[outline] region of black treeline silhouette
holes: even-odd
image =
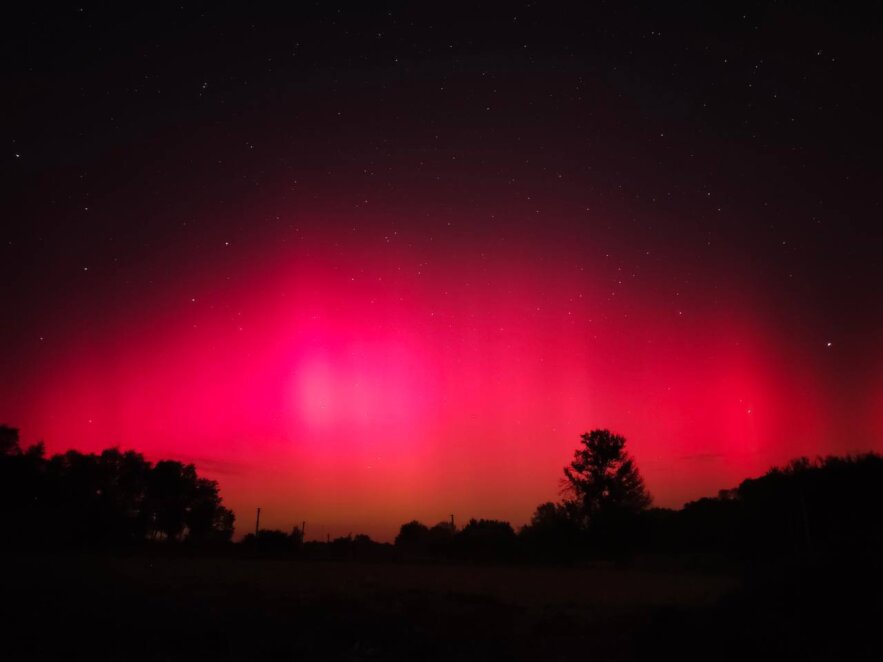
[[[541,561],[564,562],[595,558],[623,559],[638,554],[711,555],[749,561],[815,559],[843,555],[874,555],[883,550],[883,457],[873,453],[842,457],[800,458],[711,498],[702,498],[676,510],[650,507],[652,501],[635,462],[625,450],[626,439],[607,430],[594,430],[581,436],[572,462],[564,469],[561,501],[539,504],[528,523],[516,532],[508,522],[473,518],[460,529],[447,520],[430,527],[416,520],[403,524],[393,546],[376,542],[363,534],[340,537],[326,542],[306,541],[299,526],[288,532],[264,529],[246,536],[238,547],[252,553],[322,559],[389,560],[443,559],[485,561]],[[228,542],[233,534],[233,513],[222,505],[217,482],[198,477],[194,466],[166,460],[151,464],[140,453],[110,449],[94,455],[72,451],[47,458],[41,443],[22,450],[16,429],[0,425],[0,515],[4,519],[3,538],[10,545],[101,545],[153,541]]]
[[[198,542],[207,544],[229,541],[233,533],[234,514],[222,505],[216,482],[198,476],[194,465],[165,460],[152,464],[137,452],[108,449],[96,455],[72,451],[46,458],[42,442],[23,450],[20,446],[17,429],[0,425],[0,516],[3,520],[3,539],[12,546],[121,545],[157,540]]]

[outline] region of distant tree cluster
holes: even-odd
[[[738,555],[750,559],[804,556],[875,554],[883,550],[883,457],[873,453],[852,456],[796,459],[784,467],[772,469],[759,478],[746,479],[735,489],[721,491],[716,498],[704,498],[687,504],[679,511],[649,511],[644,521],[646,537],[656,549],[679,551],[706,551]]]
[[[515,555],[516,533],[508,522],[486,519],[472,519],[460,530],[456,530],[450,522],[441,522],[430,528],[417,521],[412,521],[401,526],[400,531],[395,540],[395,547],[409,557],[441,557],[483,560],[509,560]]]
[[[3,519],[3,538],[12,545],[59,544],[90,545],[134,543],[149,540],[185,540],[204,543],[228,541],[233,534],[234,514],[223,506],[216,482],[198,476],[194,465],[165,460],[152,464],[137,452],[109,449],[95,455],[71,451],[46,458],[42,442],[22,450],[17,429],[0,425],[0,515]]]
[[[251,533],[247,534],[241,541],[243,547],[261,551],[265,553],[284,554],[301,552],[303,548],[303,535],[300,528],[294,527],[290,533],[275,529],[260,529],[257,534]]]
[[[652,501],[634,461],[625,450],[625,439],[606,430],[595,430],[583,435],[572,462],[564,469],[562,501],[540,504],[528,524],[515,533],[509,523],[474,519],[461,531],[454,531],[444,522],[430,528],[416,521],[402,525],[395,547],[412,556],[507,560],[511,559],[572,561],[587,558],[620,558],[637,553],[710,554],[743,560],[769,561],[785,557],[827,557],[838,554],[877,554],[883,550],[883,457],[876,454],[794,460],[783,468],[773,468],[762,477],[744,480],[736,489],[721,491],[717,497],[700,499],[677,510],[650,507]]]
[[[305,541],[303,530],[295,526],[289,534],[277,529],[261,529],[255,534],[250,532],[240,541],[239,548],[246,553],[263,557],[300,558],[315,560],[334,560],[387,561],[396,559],[392,545],[375,541],[365,534],[350,535],[322,541]]]
[[[455,531],[449,523],[443,521],[431,528],[415,520],[401,526],[395,545],[407,555],[488,560],[539,559],[558,560],[573,560],[590,554],[607,555],[624,553],[636,547],[641,518],[652,500],[634,461],[625,450],[626,439],[601,428],[584,434],[571,462],[564,470],[562,502],[546,502],[537,508],[530,522],[516,533],[509,522],[473,518],[461,531]]]

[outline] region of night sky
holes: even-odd
[[[573,13],[541,3],[455,10],[445,5],[386,5],[355,11],[314,5],[281,13],[220,3],[159,9],[79,5],[7,15],[4,24],[3,216],[0,231],[1,361],[0,422],[19,427],[27,444],[44,438],[50,452],[120,447],[187,461],[218,482],[244,533],[259,505],[264,526],[286,528],[306,519],[309,538],[363,531],[388,540],[404,520],[489,517],[524,523],[538,503],[557,498],[561,473],[583,431],[606,426],[624,435],[658,505],[674,507],[797,456],[883,449],[883,258],[879,15],[796,1],[720,8],[717,3],[684,3],[675,8],[607,3]]]

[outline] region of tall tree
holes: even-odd
[[[594,527],[602,522],[636,514],[650,506],[652,500],[634,461],[625,450],[626,439],[605,429],[596,429],[581,436],[580,447],[575,451],[573,461],[564,470],[564,486],[584,525]]]

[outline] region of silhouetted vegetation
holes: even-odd
[[[296,528],[288,534],[281,530],[275,529],[260,529],[257,534],[251,533],[247,534],[240,543],[243,548],[252,551],[270,555],[275,554],[296,554],[302,552],[303,542],[300,530]]]
[[[625,439],[604,429],[585,434],[571,464],[565,468],[564,499],[539,505],[529,522],[515,535],[508,523],[473,519],[462,531],[454,531],[444,522],[431,529],[416,520],[403,525],[394,545],[408,558],[430,557],[470,559],[571,561],[593,558],[625,558],[638,553],[709,554],[741,562],[776,561],[784,558],[809,560],[836,555],[868,555],[883,552],[883,466],[882,457],[875,454],[795,460],[782,468],[773,468],[762,477],[744,480],[736,489],[722,490],[717,496],[688,503],[680,510],[649,508],[651,500],[635,463],[625,451]]]
[[[514,530],[508,522],[483,519],[471,519],[463,529],[456,534],[457,551],[465,557],[480,560],[509,560],[515,556],[517,539]]]
[[[526,558],[550,560],[572,561],[584,555],[587,547],[585,531],[580,525],[580,519],[573,502],[558,503],[548,502],[538,506],[531,519],[530,523],[521,528],[518,535]]]
[[[745,561],[755,561],[879,553],[883,548],[883,457],[873,454],[815,459],[801,458],[711,497],[688,503],[680,510],[649,508],[652,501],[634,461],[626,452],[626,439],[605,429],[583,434],[571,464],[564,468],[562,501],[542,503],[517,534],[508,522],[474,518],[459,530],[446,520],[431,527],[415,520],[402,525],[393,545],[378,543],[363,534],[324,541],[304,541],[302,529],[261,531],[244,537],[239,547],[251,554],[337,560],[443,559],[484,561],[575,561],[594,558],[622,558],[649,553],[718,555]],[[0,425],[0,514],[4,518],[7,545],[113,545],[161,540],[210,544],[231,540],[234,514],[222,505],[217,482],[198,477],[194,466],[167,460],[150,463],[138,452],[109,449],[95,455],[71,451],[47,458],[42,443],[21,449],[17,429]]]
[[[239,544],[239,549],[252,557],[290,559],[348,561],[392,561],[395,557],[393,546],[387,543],[378,543],[365,534],[350,535],[322,541],[303,541],[303,531],[298,527],[294,527],[290,534],[278,529],[260,529],[257,534],[248,533]]]
[[[576,507],[575,512],[585,527],[604,526],[608,520],[637,514],[650,506],[652,499],[634,462],[625,449],[626,439],[605,429],[598,429],[581,435],[581,446],[575,451],[573,462],[564,469],[565,479],[565,490]]]
[[[428,548],[429,534],[429,527],[415,520],[401,526],[400,531],[395,540],[395,545],[399,548],[414,552],[423,552]]]
[[[704,498],[687,504],[679,511],[662,515],[666,525],[655,527],[654,545],[676,551],[710,551],[737,555],[748,560],[797,558],[809,559],[826,556],[879,554],[883,549],[883,456],[870,453],[855,456],[795,459],[783,468],[773,468],[761,477],[744,480],[736,489],[721,491],[716,498]]]
[[[72,451],[46,458],[42,443],[22,450],[16,429],[0,426],[0,507],[11,568],[0,585],[8,597],[0,616],[23,635],[12,638],[8,652],[31,660],[36,650],[58,657],[74,640],[79,650],[89,650],[81,635],[96,621],[115,624],[103,637],[98,656],[134,658],[130,640],[154,641],[153,632],[165,633],[140,659],[164,659],[172,646],[178,656],[249,657],[252,653],[342,659],[400,658],[405,659],[582,658],[588,641],[599,659],[640,659],[677,654],[678,659],[742,659],[761,650],[799,659],[877,658],[870,631],[881,602],[883,537],[883,458],[875,454],[797,460],[678,510],[654,508],[634,462],[625,451],[625,439],[601,429],[586,434],[566,470],[561,501],[539,504],[530,521],[516,533],[508,522],[474,518],[458,529],[451,520],[428,526],[416,520],[402,525],[393,546],[360,534],[319,541],[305,541],[303,529],[262,529],[209,557],[206,545],[135,545],[149,541],[227,542],[232,534],[233,514],[222,506],[216,483],[198,477],[193,466],[171,461],[150,462],[137,452],[110,449],[94,455]],[[46,558],[33,553],[75,547],[137,550],[120,558],[67,553]],[[44,639],[34,633],[48,624],[65,637]],[[46,622],[26,619],[39,609]],[[266,633],[253,650],[254,633]],[[279,636],[294,627],[298,637]]]
[[[415,520],[402,525],[394,543],[400,557],[411,559],[430,558],[443,558],[491,561],[501,561],[512,560],[518,554],[517,537],[510,523],[494,520],[472,519],[459,531],[450,522],[440,522],[431,528]]]
[[[166,460],[152,464],[137,452],[108,449],[98,454],[85,454],[73,450],[47,458],[42,443],[22,450],[16,429],[0,425],[0,514],[4,522],[4,540],[12,546],[69,545],[83,546],[131,544],[150,540],[187,541],[205,544],[229,541],[233,532],[234,514],[223,506],[216,482],[198,476],[194,466]]]

